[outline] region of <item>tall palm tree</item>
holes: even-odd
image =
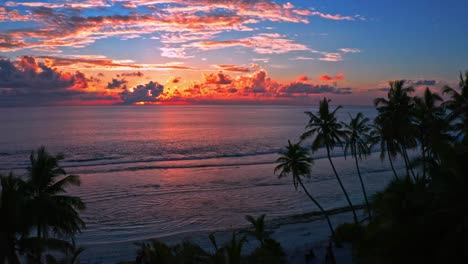
[[[429,159],[437,158],[437,151],[433,150],[445,142],[448,142],[451,138],[447,132],[449,126],[446,122],[445,117],[445,110],[441,107],[437,106],[438,103],[443,102],[441,96],[436,93],[432,93],[427,87],[422,97],[414,97],[415,105],[415,111],[414,120],[415,124],[418,129],[418,135],[417,133],[418,140],[421,146],[423,171],[423,177],[425,177]]]
[[[458,132],[457,138],[462,135],[466,135],[468,131],[468,71],[465,72],[465,78],[460,71],[460,80],[459,84],[460,92],[458,92],[453,88],[446,86],[443,89],[443,93],[450,95],[451,99],[445,102],[444,104],[447,108],[451,110],[449,117],[450,121],[457,121],[457,119],[461,119],[461,122],[456,122],[455,127]]]
[[[79,197],[71,196],[66,195],[66,187],[71,185],[80,186],[80,181],[79,176],[73,175],[68,175],[63,168],[59,165],[59,161],[64,159],[63,154],[52,155],[47,152],[44,147],[40,147],[36,152],[32,151],[30,158],[30,163],[26,180],[30,194],[30,198],[27,204],[27,210],[30,214],[30,218],[36,230],[38,239],[45,241],[52,235],[63,237],[73,237],[85,225],[79,215],[79,211],[85,209],[85,205]],[[37,243],[38,247],[35,255],[37,263],[41,261],[42,248],[41,243]]]
[[[403,80],[389,81],[390,90],[387,95],[387,98],[375,98],[374,103],[379,113],[376,119],[376,123],[380,125],[391,140],[395,140],[399,145],[399,149],[404,159],[408,177],[410,173],[415,177],[407,151],[408,148],[412,148],[416,146],[415,133],[415,129],[411,122],[414,106],[413,99],[408,95],[415,90],[412,86],[405,87],[405,81]]]
[[[395,179],[398,179],[398,175],[396,171],[394,166],[393,161],[396,157],[399,151],[399,147],[397,141],[393,140],[391,135],[389,135],[388,130],[386,125],[381,123],[382,122],[377,122],[377,118],[373,126],[372,135],[372,143],[380,143],[380,158],[382,162],[386,155],[389,160],[390,165],[394,175]]]
[[[280,153],[280,157],[276,161],[276,163],[280,163],[274,168],[274,173],[280,172],[279,177],[280,178],[290,175],[292,176],[294,186],[297,191],[298,185],[300,185],[306,194],[309,198],[319,209],[325,217],[330,230],[333,237],[335,236],[334,230],[328,215],[327,213],[314,197],[309,193],[303,182],[301,177],[306,177],[310,178],[312,162],[313,162],[312,158],[309,155],[307,150],[303,148],[298,143],[292,144],[288,139],[288,146],[286,146],[286,152]]]
[[[355,223],[358,223],[358,219],[355,210],[343,184],[336,170],[333,162],[331,158],[331,150],[338,144],[342,144],[347,132],[342,129],[342,124],[337,121],[335,114],[341,107],[340,105],[331,112],[330,113],[329,106],[330,99],[324,98],[320,103],[319,110],[317,114],[307,111],[304,113],[308,115],[310,119],[306,127],[309,130],[302,134],[301,140],[314,136],[316,136],[312,143],[312,151],[315,151],[322,147],[325,147],[327,152],[327,156],[337,180],[341,188],[352,211]]]
[[[345,157],[350,152],[355,161],[356,168],[365,200],[366,205],[368,210],[369,218],[370,220],[372,218],[371,214],[371,210],[362,176],[360,170],[358,158],[362,160],[363,157],[370,155],[371,151],[369,144],[371,143],[371,126],[369,123],[369,119],[364,117],[364,116],[360,111],[354,118],[350,116],[350,123],[342,123],[347,131],[347,136],[346,138],[344,151]]]

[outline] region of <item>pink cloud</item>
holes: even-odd
[[[251,1],[247,0],[230,1],[218,0],[136,0],[132,1],[124,0],[84,0],[77,3],[18,2],[9,1],[5,3],[8,8],[19,6],[29,9],[26,15],[14,10],[10,10],[5,7],[0,7],[0,21],[15,21],[34,20],[36,28],[19,28],[0,33],[0,52],[10,52],[28,48],[42,51],[59,52],[61,47],[83,48],[101,39],[112,37],[119,37],[123,40],[138,37],[159,38],[153,34],[161,35],[161,43],[165,44],[162,50],[163,56],[175,58],[187,58],[181,45],[194,41],[200,43],[221,42],[215,39],[221,32],[230,31],[252,31],[256,29],[252,26],[262,21],[297,23],[308,23],[308,16],[318,16],[329,19],[346,20],[352,18],[346,16],[325,14],[315,11],[298,9],[290,3],[279,4],[266,0]],[[290,50],[307,50],[303,44],[297,43],[284,37],[265,34],[260,34],[249,38],[238,39],[236,44],[231,45],[249,46],[257,52],[262,54],[277,53],[284,53]],[[132,12],[121,15],[91,16],[84,16],[72,11],[88,9],[92,10],[109,6],[118,5],[127,8],[132,8]],[[273,47],[268,47],[267,43],[261,42],[270,40]],[[202,47],[207,48],[207,44]]]
[[[315,10],[309,11],[311,10],[293,10],[294,13],[299,15],[306,16],[317,16],[325,19],[336,20],[344,20],[351,21],[355,20],[355,17],[349,16],[344,16],[339,14],[335,14],[335,15],[323,13]]]
[[[334,81],[343,80],[345,76],[345,74],[344,73],[340,73],[335,76],[331,76],[326,74],[323,74],[319,76],[319,79],[323,81]]]
[[[310,49],[302,44],[296,43],[292,40],[288,39],[283,35],[275,33],[262,33],[255,36],[240,39],[219,41],[210,41],[196,42],[186,46],[198,48],[204,50],[218,49],[230,47],[239,46],[247,47],[252,49],[256,52],[260,54],[279,54],[286,53],[292,51],[305,51]]]

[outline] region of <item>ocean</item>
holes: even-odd
[[[278,154],[290,140],[296,142],[304,131],[308,119],[303,111],[316,111],[317,107],[299,106],[103,106],[98,107],[83,106],[79,107],[52,107],[0,108],[0,172],[5,174],[12,170],[18,175],[24,174],[31,150],[43,145],[52,153],[63,152],[66,157],[62,164],[68,173],[81,175],[82,186],[70,188],[70,194],[79,196],[85,201],[87,208],[81,215],[87,226],[76,238],[77,244],[87,247],[117,243],[133,242],[155,237],[186,236],[197,232],[208,233],[215,230],[223,230],[246,226],[244,216],[266,214],[268,219],[281,219],[318,210],[302,191],[294,189],[291,178],[278,178],[273,172]],[[310,192],[327,209],[345,206],[346,202],[334,176],[324,151],[320,150],[312,155],[315,159],[311,177],[305,182]],[[360,164],[367,190],[372,194],[382,189],[392,176],[388,160],[381,161],[377,148],[374,154]],[[333,150],[333,159],[353,202],[358,205],[364,202],[353,160],[349,156],[346,160],[340,147]],[[372,120],[377,115],[374,107],[346,106],[337,112],[339,120],[348,121],[349,116],[361,112]],[[92,259],[93,255],[85,251],[84,258]],[[397,162],[398,169],[402,169],[402,162]],[[124,260],[117,257],[112,260]]]

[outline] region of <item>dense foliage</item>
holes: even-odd
[[[336,171],[330,155],[334,146],[344,146],[345,154],[350,153],[354,160],[369,218],[358,222],[354,213],[354,223],[343,224],[331,231],[331,236],[337,243],[348,242],[354,244],[355,262],[360,263],[466,263],[468,259],[468,204],[465,197],[468,190],[466,183],[468,175],[468,72],[460,75],[459,89],[444,87],[443,92],[449,97],[446,101],[427,87],[422,96],[410,96],[416,90],[410,86],[405,86],[405,80],[390,81],[387,97],[373,100],[378,112],[372,127],[368,124],[369,120],[360,113],[351,118],[349,123],[337,123],[335,115],[340,106],[330,113],[327,99],[322,100],[317,113],[306,112],[310,119],[302,138],[314,137],[312,141],[312,151],[325,146],[334,173],[351,209],[353,208],[346,191]],[[393,181],[382,191],[368,199],[358,162],[369,155],[374,144],[380,146],[382,160],[387,157],[395,177]],[[312,159],[308,155],[305,164],[291,164],[288,172],[300,171],[302,167],[307,167],[306,175],[312,173]],[[405,165],[405,173],[398,174],[394,167],[394,160],[401,157]],[[328,220],[327,212],[319,205],[317,199],[313,201]],[[419,153],[412,159],[408,153],[411,149],[412,153]],[[307,196],[313,197],[303,186]]]
[[[33,263],[58,263],[57,255],[51,254],[55,251],[60,252],[59,256],[63,257],[67,263],[72,263],[81,250],[76,248],[73,242],[73,238],[85,225],[79,216],[79,211],[85,209],[84,203],[77,197],[66,195],[66,188],[71,185],[80,185],[80,177],[73,175],[68,175],[58,162],[64,158],[62,154],[52,155],[47,152],[44,147],[40,147],[37,151],[33,151],[30,156],[30,165],[24,177],[15,177],[12,172],[7,176],[0,176],[1,182],[0,209],[0,263],[19,263],[21,259]]]

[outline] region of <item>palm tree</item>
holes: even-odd
[[[25,223],[26,219],[22,217],[24,204],[26,198],[26,194],[24,188],[25,182],[18,178],[14,177],[12,173],[7,176],[0,175],[1,186],[0,201],[0,263],[20,264],[20,262],[16,253],[18,241],[18,236],[16,235],[26,232],[28,227]]]
[[[423,170],[423,177],[426,177],[427,164],[430,159],[437,158],[436,151],[433,149],[437,147],[442,143],[449,141],[451,138],[446,132],[449,125],[446,123],[444,109],[435,105],[439,102],[442,102],[442,98],[436,93],[432,93],[427,87],[422,97],[414,97],[415,105],[415,113],[414,120],[415,124],[418,129],[418,140],[421,146]]]
[[[237,236],[236,232],[232,232],[232,236],[231,241],[224,246],[223,251],[225,259],[225,263],[234,264],[238,264],[242,263],[242,249],[244,245],[247,241],[247,238],[244,236],[239,237],[241,238],[237,238]]]
[[[312,159],[309,155],[307,150],[303,148],[298,143],[292,144],[288,139],[288,146],[286,146],[286,152],[280,153],[280,157],[276,161],[276,163],[280,163],[274,168],[274,173],[280,172],[279,177],[280,178],[290,175],[292,176],[294,186],[297,191],[298,185],[300,185],[306,194],[309,198],[319,209],[322,212],[326,219],[332,235],[333,237],[335,236],[333,227],[327,213],[319,203],[312,196],[308,191],[304,185],[301,177],[306,177],[310,178],[311,171]]]
[[[322,147],[325,147],[327,152],[327,156],[337,180],[341,188],[352,211],[355,223],[358,223],[358,219],[355,210],[339,176],[331,158],[331,149],[338,144],[342,144],[342,139],[346,137],[346,132],[342,128],[341,123],[337,121],[335,114],[341,107],[340,105],[331,112],[329,110],[329,100],[325,97],[320,103],[319,110],[317,114],[310,112],[305,112],[309,117],[310,119],[306,127],[310,129],[301,135],[301,141],[314,135],[315,137],[312,143],[312,151],[315,151]]]
[[[459,84],[460,92],[458,92],[454,89],[446,85],[443,89],[443,94],[450,94],[451,99],[444,103],[447,108],[451,110],[451,112],[449,115],[449,120],[454,121],[460,118],[462,122],[455,123],[455,129],[459,132],[457,136],[465,135],[468,131],[468,70],[465,73],[465,79],[460,71],[460,80]]]
[[[375,121],[384,129],[387,136],[390,140],[395,140],[398,144],[406,166],[407,174],[409,177],[410,171],[414,178],[415,175],[411,165],[407,151],[408,148],[416,147],[415,133],[415,129],[411,122],[414,105],[412,99],[408,94],[414,91],[413,87],[404,87],[405,80],[389,81],[390,89],[386,98],[375,98],[374,103],[379,113],[379,114]]]
[[[343,124],[347,131],[347,135],[344,150],[345,158],[349,150],[354,158],[357,171],[363,193],[368,211],[369,219],[372,218],[371,214],[371,210],[366,191],[361,174],[359,165],[358,158],[362,160],[362,158],[370,154],[371,152],[369,145],[371,141],[371,127],[369,124],[369,119],[364,117],[364,116],[360,111],[354,118],[350,116],[350,120],[349,124],[343,123]]]
[[[26,181],[30,198],[26,206],[32,222],[36,230],[38,239],[46,242],[50,235],[56,235],[60,237],[72,237],[84,227],[84,223],[79,216],[79,211],[85,209],[85,205],[79,197],[65,195],[67,187],[71,185],[80,186],[80,181],[79,176],[73,175],[67,175],[64,169],[59,165],[59,161],[64,159],[63,154],[51,155],[46,151],[44,147],[40,147],[37,152],[33,151],[30,156],[30,167],[28,167],[28,172]],[[41,243],[35,243],[38,247],[35,251],[36,262],[40,262],[43,249]]]
[[[222,247],[218,247],[218,245],[214,233],[209,234],[209,239],[213,246],[215,250],[214,254],[211,257],[208,263],[219,263],[238,264],[243,263],[242,253],[242,249],[247,240],[246,236],[244,235],[237,239],[238,232],[233,231],[231,240]]]
[[[380,158],[382,162],[386,155],[388,156],[389,162],[394,175],[395,179],[398,179],[398,175],[396,171],[393,163],[393,159],[395,159],[399,150],[398,143],[392,139],[391,135],[388,134],[388,130],[386,125],[378,122],[376,118],[371,135],[372,139],[371,139],[373,143],[380,143]]]
[[[258,218],[254,218],[254,217],[250,215],[246,215],[245,218],[247,221],[251,223],[254,230],[252,231],[247,231],[252,235],[259,241],[262,246],[264,245],[264,242],[267,237],[267,233],[265,229],[265,223],[264,218],[265,220],[265,214],[261,214]]]

